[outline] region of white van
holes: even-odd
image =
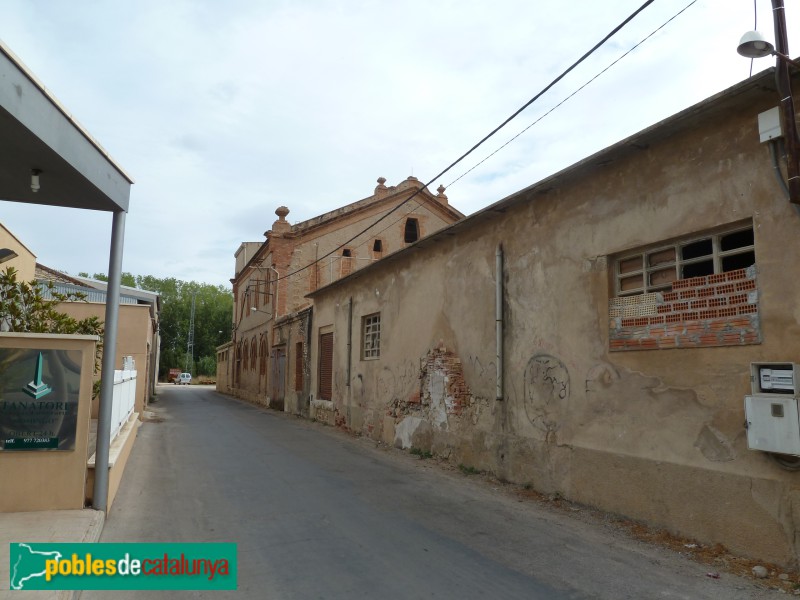
[[[180,374],[178,378],[175,379],[174,383],[177,385],[188,385],[191,383],[192,377],[190,373],[186,372]]]

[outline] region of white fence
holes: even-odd
[[[123,425],[127,422],[134,410],[136,390],[136,385],[137,371],[133,370],[116,370],[114,377],[113,398],[112,403],[111,442],[115,439],[119,433]]]

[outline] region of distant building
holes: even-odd
[[[373,195],[311,219],[292,225],[286,219],[290,210],[283,206],[274,211],[279,218],[265,234],[266,242],[243,242],[235,254],[233,338],[230,342],[219,347],[217,354],[217,389],[247,400],[296,413],[307,414],[310,399],[308,351],[310,340],[311,303],[306,294],[363,268],[461,219],[465,216],[450,205],[442,187],[435,196],[413,176],[396,186],[386,187],[384,178],[379,178]]]
[[[160,345],[159,329],[161,301],[158,293],[120,285],[120,301],[115,368],[122,369],[123,357],[132,357],[136,364],[137,378],[135,412],[141,415],[154,394],[157,380]],[[56,292],[69,293],[80,293],[86,296],[84,302],[65,302],[58,305],[58,310],[78,320],[94,316],[102,321],[105,317],[107,283],[87,278],[70,276],[36,263],[36,280],[42,282],[53,281]],[[93,418],[95,413],[97,407],[93,407]]]
[[[36,256],[9,230],[0,222],[0,270],[4,271],[7,267],[12,267],[18,271],[18,280],[25,281],[32,281],[34,278],[34,269],[36,260]]]

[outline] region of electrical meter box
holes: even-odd
[[[800,456],[800,407],[798,403],[798,386],[800,386],[800,374],[798,365],[793,363],[751,363],[751,381],[752,395],[745,396],[745,410],[748,446],[751,449],[775,453]]]
[[[793,363],[751,363],[751,384],[752,394],[768,394],[797,395],[797,389],[800,384],[800,372],[798,372],[798,365]]]

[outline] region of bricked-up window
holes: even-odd
[[[380,312],[362,317],[362,358],[365,360],[376,359],[380,357],[380,341],[381,327]]]
[[[752,225],[712,235],[689,239],[636,254],[626,255],[616,260],[615,285],[616,295],[623,296],[670,290],[674,281],[738,270],[755,264],[754,238]]]
[[[759,290],[752,224],[735,226],[713,233],[691,237],[650,249],[624,255],[613,261],[616,295],[609,298],[609,350],[617,351],[735,346],[762,343],[762,335],[759,314]]]
[[[346,248],[342,250],[341,260],[341,268],[340,270],[342,278],[352,272],[352,263],[353,265],[352,249]]]

